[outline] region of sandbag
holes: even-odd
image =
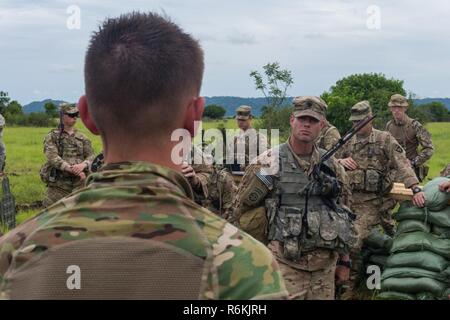
[[[435,272],[423,269],[418,268],[406,267],[402,267],[398,268],[388,268],[384,270],[381,276],[381,280],[387,279],[392,277],[397,278],[422,278],[422,277],[434,279],[445,283],[449,279],[446,273]]]
[[[391,250],[392,253],[401,252],[415,252],[427,250],[427,251],[431,251],[446,258],[446,259],[450,259],[450,239],[441,239],[434,235],[430,233],[418,232],[413,232],[409,233],[400,234],[394,241]]]
[[[416,299],[419,300],[435,300],[435,298],[433,294],[429,292],[421,292],[416,295]]]
[[[447,207],[443,209],[444,210],[433,212],[435,211],[429,211],[428,214],[428,221],[434,225],[446,228],[450,228],[450,206]]]
[[[377,229],[374,229],[364,241],[365,245],[372,249],[383,249],[387,252],[389,252],[392,245],[392,238],[389,236],[383,233]]]
[[[379,300],[414,300],[416,299],[414,295],[400,292],[392,291],[386,291],[379,294],[378,294],[376,298]]]
[[[431,232],[436,235],[440,238],[449,239],[450,237],[450,228],[441,227],[439,226],[433,225],[432,228]]]
[[[432,252],[426,251],[422,251],[420,252],[413,252],[397,253],[393,255],[389,256],[386,262],[386,267],[390,268],[403,267],[412,267],[417,268],[424,269],[436,272],[442,272],[449,266],[448,261],[444,258]]]
[[[450,193],[443,192],[439,191],[439,184],[450,181],[450,179],[445,177],[437,177],[425,185],[424,190],[426,200],[425,205],[427,208],[433,211],[439,211],[447,207],[448,203],[450,199]]]
[[[430,225],[421,221],[415,220],[402,220],[398,225],[396,234],[398,235],[402,233],[413,232],[415,231],[430,232]]]
[[[426,220],[426,218],[424,209],[413,206],[411,202],[409,201],[406,201],[402,202],[397,213],[394,214],[394,219],[398,221],[409,220],[427,221]]]
[[[436,297],[443,297],[444,292],[447,288],[447,285],[434,279],[422,277],[423,278],[396,278],[392,277],[387,279],[386,279],[381,282],[381,289],[384,291],[395,291],[413,294],[424,292],[428,292],[432,293]]]

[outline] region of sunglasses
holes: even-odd
[[[79,115],[79,113],[75,113],[69,114],[70,113],[66,113],[64,114],[71,118],[77,118]]]

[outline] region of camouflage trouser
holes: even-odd
[[[43,207],[45,208],[49,206],[63,198],[70,194],[71,192],[56,186],[48,186],[47,188],[45,197],[43,201]]]
[[[352,299],[355,295],[355,290],[358,286],[360,282],[360,277],[362,264],[361,257],[361,249],[364,239],[368,237],[372,230],[380,226],[383,227],[386,234],[393,235],[394,231],[394,222],[392,216],[392,210],[396,204],[395,200],[388,198],[378,198],[363,202],[357,202],[358,198],[358,194],[357,193],[352,196],[355,201],[352,206],[352,210],[357,216],[354,224],[358,234],[358,241],[356,246],[351,250],[350,257],[352,261],[352,267],[348,284],[344,294],[341,295],[342,299]]]
[[[335,294],[335,272],[338,255],[336,252],[325,250],[317,250],[306,254],[301,259],[299,266],[307,268],[307,270],[300,269],[287,264],[278,258],[278,262],[289,294],[289,300],[334,300]]]

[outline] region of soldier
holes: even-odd
[[[316,97],[303,96],[294,98],[294,109],[290,119],[291,134],[287,142],[262,154],[247,168],[233,205],[235,209],[232,218],[237,224],[261,240],[266,242],[279,262],[288,291],[290,299],[334,299],[335,271],[339,253],[341,257],[338,278],[345,280],[349,265],[347,253],[349,248],[356,239],[350,216],[351,212],[343,206],[340,197],[340,191],[345,175],[343,168],[332,158],[325,163],[320,172],[320,179],[312,174],[313,167],[318,164],[321,156],[326,150],[316,148],[314,143],[323,125],[324,119],[324,110],[323,101]]]
[[[337,128],[330,124],[326,118],[324,120],[324,125],[316,141],[316,145],[320,148],[323,149],[328,150],[338,142],[341,137],[341,136]],[[324,100],[320,98],[318,98],[322,103],[324,107],[324,114],[326,114],[326,110],[328,106]]]
[[[43,202],[43,206],[47,207],[64,197],[68,195],[75,189],[81,186],[86,177],[89,172],[90,165],[94,157],[94,153],[89,139],[75,128],[76,121],[79,114],[78,108],[75,105],[65,104],[60,105],[60,128],[52,130],[45,138],[44,143],[44,150],[47,160],[40,172],[42,181],[47,184],[46,196]]]
[[[407,188],[411,188],[414,194],[413,199],[414,205],[422,207],[425,201],[424,194],[418,186],[418,181],[405,154],[404,150],[390,133],[374,129],[371,122],[345,144],[338,153],[339,161],[347,170],[352,190],[353,199],[352,210],[357,216],[355,223],[358,233],[358,243],[352,254],[353,266],[349,290],[344,296],[351,298],[356,282],[360,260],[359,255],[363,240],[369,235],[371,231],[379,225],[383,227],[386,233],[392,235],[394,226],[389,208],[393,206],[385,196],[389,193],[393,183],[393,176],[398,175]],[[354,125],[372,114],[371,108],[368,101],[362,101],[352,107],[350,120]]]
[[[388,105],[393,116],[393,120],[389,121],[386,126],[386,130],[389,131],[406,151],[406,156],[410,162],[420,182],[424,180],[428,173],[429,168],[425,163],[430,159],[434,152],[434,148],[432,142],[430,133],[427,130],[419,121],[410,118],[406,113],[406,111],[409,105],[407,99],[403,96],[399,94],[395,94],[391,96]],[[421,150],[417,151],[420,144]]]
[[[100,133],[104,148],[105,165],[97,172],[90,175],[84,187],[18,227],[0,240],[0,266],[1,292],[13,298],[182,299],[220,299],[283,298],[286,292],[278,266],[267,247],[192,201],[192,189],[182,173],[182,159],[173,158],[178,142],[170,139],[176,129],[194,136],[195,121],[201,120],[205,99],[199,96],[203,71],[203,52],[198,42],[176,25],[157,14],[133,12],[116,18],[107,19],[92,37],[85,58],[85,81],[86,95],[79,99],[80,115],[87,128],[94,133]],[[80,272],[81,290],[67,290],[77,286],[75,272]]]
[[[235,164],[240,165],[234,171],[245,171],[246,166],[257,156],[267,149],[267,138],[265,135],[258,132],[252,127],[253,116],[251,112],[252,110],[250,106],[242,105],[236,109],[236,118],[237,124],[240,130],[235,136],[234,134],[232,143],[228,143],[227,154],[232,154],[234,159]]]
[[[2,137],[3,137],[3,129],[5,125],[5,121],[4,117],[0,114],[0,176],[3,175],[4,168],[5,166],[6,156],[6,152],[5,145],[4,145]]]

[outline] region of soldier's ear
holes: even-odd
[[[192,98],[187,107],[184,122],[184,129],[188,130],[192,136],[195,136],[196,132],[195,131],[195,121],[201,121],[203,114],[205,103],[205,98],[203,97],[194,97],[196,98]]]
[[[84,95],[80,97],[78,104],[78,106],[80,117],[83,123],[89,130],[91,132],[96,135],[99,135],[99,131],[95,124],[89,111],[87,100],[86,96]]]

